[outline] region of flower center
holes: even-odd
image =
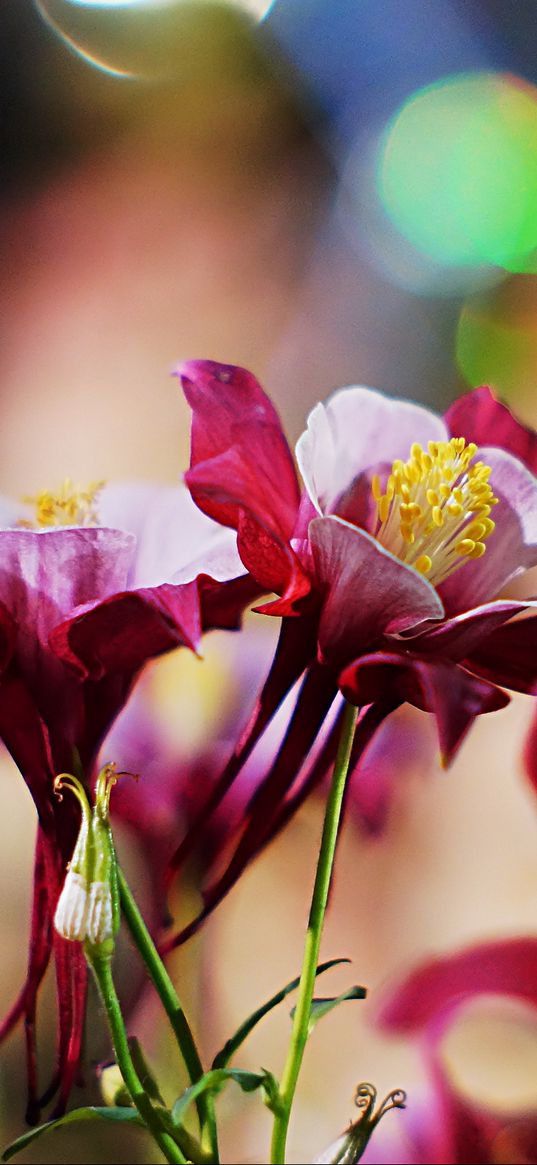
[[[479,559],[486,551],[486,540],[495,528],[495,523],[490,517],[491,509],[498,502],[489,483],[491,469],[481,461],[474,461],[478,446],[460,437],[445,441],[429,441],[426,452],[419,443],[413,443],[408,461],[395,460],[383,491],[379,475],[373,476],[372,491],[377,507],[377,527],[374,533],[379,543],[404,562],[426,576],[435,585],[440,584],[469,559]]]
[[[99,517],[96,505],[96,499],[105,482],[92,483],[84,490],[74,486],[70,479],[66,478],[57,493],[43,491],[36,496],[24,499],[35,507],[35,523],[20,523],[26,525],[34,525],[40,527],[73,526],[90,526],[99,525]]]

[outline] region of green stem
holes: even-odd
[[[284,1165],[287,1135],[295,1091],[309,1033],[310,1016],[324,920],[336,848],[339,824],[357,717],[357,709],[348,703],[344,712],[339,743],[325,815],[304,951],[303,964],[289,1050],[280,1085],[280,1102],[274,1120],[271,1155],[272,1165]]]
[[[174,1139],[163,1129],[158,1113],[154,1108],[138,1076],[131,1056],[120,1006],[112,977],[110,957],[88,956],[106,1012],[113,1042],[116,1060],[129,1093],[145,1125],[160,1149],[167,1162],[185,1165],[187,1159]]]
[[[121,904],[124,916],[134,941],[162,1003],[176,1037],[191,1083],[195,1083],[205,1072],[186,1015],[171,979],[153,941],[120,867],[118,865],[118,879]],[[202,1134],[202,1148],[206,1149],[212,1160],[218,1164],[219,1154],[217,1132],[214,1107],[212,1097],[202,1095],[197,1102],[198,1112]]]

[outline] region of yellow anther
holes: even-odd
[[[414,459],[420,459],[423,452],[422,447],[419,443],[415,442],[411,445],[410,453],[410,457]]]
[[[35,523],[38,527],[73,526],[87,526],[98,525],[99,521],[96,504],[96,500],[105,483],[101,481],[92,484],[85,489],[76,488],[70,479],[66,477],[59,491],[55,494],[50,491],[43,491],[36,496],[24,499],[29,503],[34,505],[36,510]]]
[[[449,503],[446,508],[451,517],[455,517],[460,516],[463,512],[463,506],[459,503],[454,501]]]
[[[482,557],[486,551],[486,547],[484,541],[477,541],[471,553],[470,557],[473,559],[478,559]]]
[[[435,526],[439,527],[443,526],[444,522],[444,517],[440,506],[433,506],[431,513],[432,520]]]
[[[382,489],[379,475],[375,474],[372,479],[371,486],[374,499],[377,502],[379,502],[382,496]]]
[[[459,554],[463,556],[468,556],[472,554],[476,546],[476,542],[470,538],[465,538],[460,541],[456,544],[456,549]]]
[[[378,503],[378,515],[381,522],[382,523],[386,522],[388,515],[390,511],[390,502],[391,500],[387,494],[384,494],[380,499]]]
[[[428,489],[426,492],[426,499],[428,503],[431,507],[439,505],[439,496],[436,490]]]
[[[417,559],[414,564],[415,569],[422,574],[428,574],[432,567],[432,558],[426,554],[421,554]]]

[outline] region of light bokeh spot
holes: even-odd
[[[379,197],[393,224],[419,251],[446,267],[488,263],[515,272],[534,271],[537,242],[537,89],[516,77],[483,72],[451,76],[413,94],[392,119],[381,139],[377,166],[377,181]]]

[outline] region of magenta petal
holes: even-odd
[[[400,632],[416,626],[425,620],[442,618],[444,610],[436,591],[418,572],[399,561],[367,533],[334,517],[314,519],[310,526],[310,540],[319,588],[325,592],[319,632],[319,646],[323,658],[340,666],[360,653],[385,634]]]
[[[416,707],[434,714],[436,719],[442,760],[445,765],[450,763],[477,715],[500,709],[509,702],[509,697],[495,686],[471,674],[459,665],[443,660],[426,661],[416,657],[379,652],[361,657],[343,670],[339,678],[339,685],[346,699],[360,706],[392,698],[394,704],[408,702]]]
[[[397,457],[407,461],[413,441],[427,444],[428,440],[446,440],[447,433],[443,420],[434,413],[409,401],[390,398],[372,389],[354,386],[338,390],[325,403],[317,404],[308,417],[307,428],[297,442],[296,455],[307,491],[317,511],[324,514],[332,511],[337,500],[351,485],[354,479],[373,464],[386,461],[390,466]]]
[[[78,614],[56,627],[50,638],[50,645],[62,661],[70,664],[86,679],[97,680],[110,673],[134,673],[149,659],[183,644],[196,651],[201,635],[201,614],[197,581],[176,586],[168,585],[117,594]]]
[[[200,508],[221,523],[237,528],[240,508],[249,509],[257,519],[289,537],[292,533],[299,501],[299,491],[293,461],[276,411],[254,376],[243,368],[209,361],[188,361],[177,370],[188,402],[193,410],[191,451],[191,470],[188,479],[194,497]],[[212,465],[216,460],[219,466],[214,472]]]
[[[450,434],[457,437],[462,436],[469,442],[474,442],[481,446],[494,446],[507,450],[524,463],[533,473],[537,475],[537,434],[515,418],[507,406],[496,399],[488,386],[482,386],[456,399],[447,411],[444,418]]]
[[[496,683],[514,690],[537,695],[537,614],[525,618],[517,619],[491,631],[487,638],[469,653],[467,664],[472,670]]]
[[[471,655],[478,646],[496,629],[533,604],[506,600],[492,602],[445,620],[440,625],[430,627],[420,633],[403,637],[405,643],[411,651],[424,655],[435,654],[454,661],[459,661]]]
[[[467,949],[448,957],[432,960],[413,972],[386,997],[378,1014],[378,1023],[384,1029],[400,1032],[420,1032],[433,1024],[437,1034],[455,1010],[469,999],[482,994],[504,994],[520,999],[537,1008],[537,938],[516,938],[495,941]]]

